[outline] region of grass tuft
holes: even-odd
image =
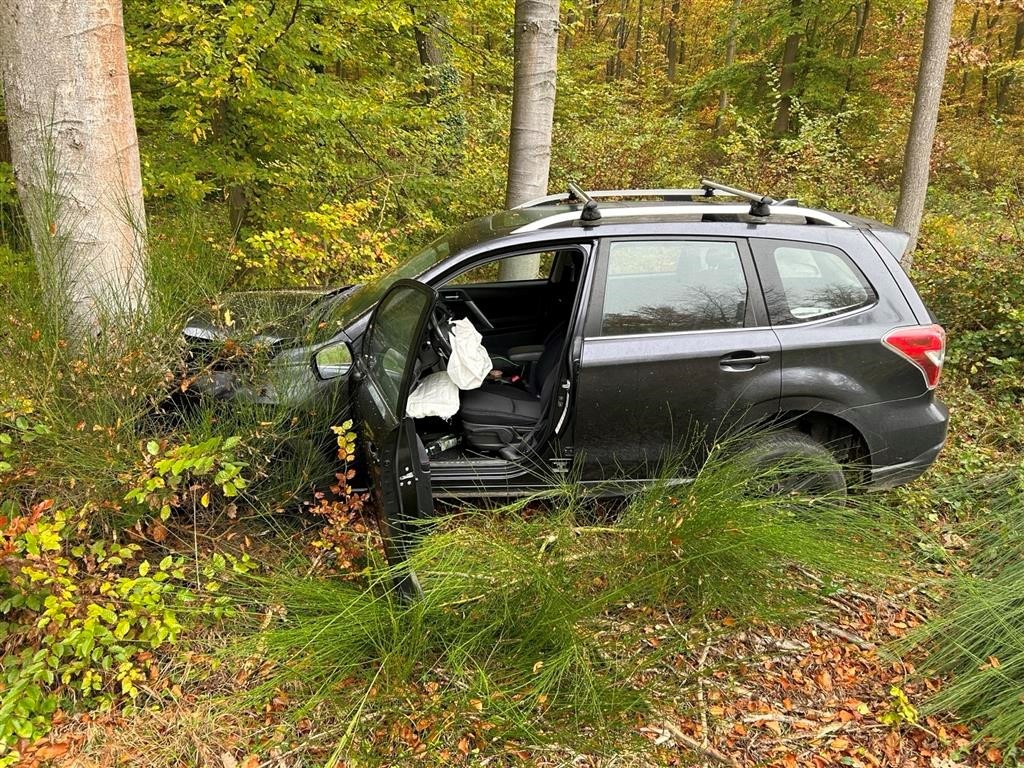
[[[966,719],[979,722],[976,739],[990,738],[1002,745],[1007,761],[1018,757],[1017,745],[1024,741],[1024,613],[1024,497],[1024,488],[1019,472],[988,478],[986,493],[991,516],[977,533],[972,571],[955,575],[948,584],[949,594],[937,617],[906,639],[900,650],[923,646],[927,656],[919,668],[923,673],[949,678],[927,705],[930,711],[952,711]]]
[[[352,707],[359,706],[369,680],[376,689],[398,691],[444,674],[448,695],[458,700],[483,699],[502,714],[508,732],[529,736],[541,728],[558,727],[564,740],[583,728],[647,706],[647,697],[637,684],[637,673],[673,652],[686,652],[689,633],[680,630],[677,645],[652,651],[642,643],[644,617],[634,616],[636,604],[668,612],[677,627],[704,627],[708,620],[730,618],[730,623],[797,617],[812,603],[817,586],[807,586],[797,568],[811,569],[825,579],[872,578],[884,573],[882,553],[894,524],[870,499],[772,497],[762,494],[765,481],[777,481],[795,466],[755,470],[736,452],[716,451],[689,485],[662,481],[629,500],[615,520],[597,523],[574,489],[554,490],[545,499],[546,515],[518,502],[497,510],[474,510],[433,522],[409,559],[425,590],[422,600],[403,603],[390,589],[395,570],[374,559],[359,583],[293,571],[265,576],[240,588],[253,606],[253,631],[248,643],[232,653],[267,655],[277,667],[253,693],[257,699],[283,687],[297,688],[309,707],[353,693]]]

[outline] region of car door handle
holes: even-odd
[[[744,351],[732,353],[724,356],[720,359],[720,366],[726,370],[749,370],[755,366],[770,362],[771,356],[764,354],[755,354],[751,352]]]

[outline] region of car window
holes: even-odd
[[[398,404],[403,374],[413,351],[412,347],[418,340],[415,336],[419,321],[430,299],[425,292],[404,287],[388,293],[377,308],[366,341],[365,349],[370,376],[383,401],[393,415],[399,412]]]
[[[765,290],[772,324],[789,324],[824,318],[872,304],[876,298],[874,291],[852,261],[843,254],[835,251],[787,244],[771,246],[771,255],[779,277],[778,288]]]
[[[709,241],[666,241],[620,241],[610,243],[601,328],[603,336],[701,330],[743,327],[746,312],[747,287],[739,251],[734,243]]]
[[[489,261],[475,266],[447,281],[445,285],[469,286],[477,284],[488,284],[501,282],[501,274],[502,264],[511,259],[537,257],[536,263],[519,262],[531,266],[529,273],[522,275],[516,275],[515,280],[549,280],[556,254],[552,250],[537,254],[517,255]]]

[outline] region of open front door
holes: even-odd
[[[405,415],[408,395],[417,371],[417,359],[423,337],[437,298],[436,292],[428,286],[412,280],[402,280],[395,283],[374,309],[355,363],[356,389],[355,400],[365,454],[388,560],[393,567],[404,564],[421,526],[416,523],[430,517],[433,509],[427,454],[415,431],[414,421]],[[396,588],[404,595],[415,598],[420,592],[415,573],[411,570],[396,581]]]

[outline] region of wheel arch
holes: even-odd
[[[862,430],[840,412],[827,405],[840,405],[819,403],[817,407],[803,408],[784,406],[772,425],[776,427],[798,431],[811,437],[829,449],[843,466],[849,468],[851,486],[862,485],[870,479],[872,449]]]

